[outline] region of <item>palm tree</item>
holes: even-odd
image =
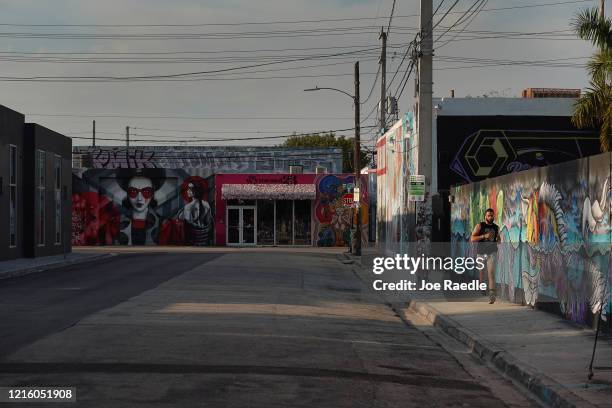
[[[574,106],[572,121],[579,128],[591,127],[600,129],[600,136],[601,150],[605,152],[610,150],[610,137],[612,133],[612,21],[599,14],[597,8],[581,11],[571,25],[579,38],[590,41],[597,48],[597,52],[592,56],[587,64],[587,70],[591,76],[590,85],[577,101]]]

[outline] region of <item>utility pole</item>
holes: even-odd
[[[93,125],[92,142],[92,147],[95,147],[96,145],[96,122],[97,121],[93,120]]]
[[[605,18],[605,0],[600,0],[599,15],[600,19],[604,20]]]
[[[381,33],[379,38],[382,40],[382,50],[380,62],[381,66],[381,86],[380,109],[380,135],[384,134],[386,130],[386,57],[387,35],[382,27],[381,29]]]
[[[126,126],[126,147],[129,148],[129,128],[130,130],[129,126]]]
[[[418,95],[417,116],[418,139],[417,174],[425,177],[425,201],[417,203],[417,228],[420,232],[419,236],[414,232],[415,241],[430,241],[431,237],[432,217],[431,201],[432,155],[432,118],[433,77],[432,68],[433,52],[432,11],[432,0],[421,0],[420,32],[421,34],[420,51],[418,55]]]
[[[355,85],[354,98],[355,120],[354,154],[355,189],[361,197],[360,184],[360,103],[360,98],[359,89],[360,85],[359,80],[359,62],[355,62],[354,69],[354,79]],[[361,206],[360,201],[355,201],[357,217],[356,227],[353,244],[353,254],[356,256],[361,256]]]

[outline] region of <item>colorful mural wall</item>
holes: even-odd
[[[350,229],[358,222],[356,209],[353,204],[352,190],[355,182],[355,176],[346,174],[341,175],[321,174],[315,178],[316,190],[316,197],[314,205],[314,233],[315,245],[324,247],[335,246],[348,246],[351,239]],[[367,247],[368,239],[369,205],[368,175],[361,175],[360,182],[360,219],[362,247]]]
[[[314,193],[310,198],[308,214],[300,214],[301,226],[311,231],[312,244],[318,246],[347,246],[350,241],[350,229],[358,220],[352,204],[352,191],[355,179],[353,174],[220,174],[209,177],[202,177],[207,171],[175,169],[148,169],[94,169],[73,171],[73,190],[72,239],[73,245],[188,245],[205,246],[226,244],[226,201],[222,197],[223,185],[243,185],[270,186],[270,197],[258,197],[258,201],[276,199],[274,186],[293,185],[309,185]],[[361,211],[362,245],[366,246],[368,241],[369,197],[367,174],[361,177]],[[257,211],[265,211],[263,207]]]
[[[214,180],[180,170],[158,169],[121,169],[117,170],[89,170],[73,172],[73,180],[72,245],[186,245],[207,246],[213,243]]]
[[[376,186],[377,192],[376,236],[377,245],[382,252],[390,253],[397,253],[404,252],[410,238],[409,234],[410,228],[414,226],[415,210],[415,205],[409,201],[407,182],[410,174],[414,174],[413,166],[416,158],[416,149],[412,149],[414,134],[414,121],[412,113],[408,113],[402,120],[398,122],[377,141],[377,167],[376,171],[377,179]]]
[[[578,160],[503,176],[451,189],[454,198],[451,217],[453,253],[458,256],[470,252],[469,237],[473,228],[483,217],[484,211],[489,207],[495,210],[496,223],[500,226],[502,243],[499,247],[496,280],[502,296],[513,301],[530,305],[551,303],[557,305],[565,318],[580,322],[589,322],[594,314],[600,311],[607,320],[612,314],[612,252],[611,199],[612,155],[607,153]]]

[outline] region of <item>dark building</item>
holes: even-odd
[[[0,260],[61,254],[71,250],[70,234],[71,228],[71,139],[36,124],[26,124],[22,114],[0,106],[0,178]]]
[[[19,258],[24,256],[23,235],[23,221],[24,217],[23,206],[24,193],[23,188],[23,173],[22,169],[24,152],[23,141],[24,115],[0,105],[0,260]]]
[[[540,99],[545,97],[535,92],[530,98],[473,98],[435,99],[435,132],[437,156],[437,164],[434,169],[434,179],[439,195],[433,202],[434,219],[432,235],[436,241],[446,241],[450,233],[450,206],[448,198],[451,187],[480,181],[502,175],[574,160],[600,153],[599,133],[589,129],[578,129],[571,123],[571,114],[574,100],[569,97]]]
[[[24,256],[29,257],[47,256],[70,251],[71,211],[71,187],[72,181],[71,164],[71,154],[72,146],[71,139],[37,124],[26,123],[24,130],[24,146],[27,153],[24,158],[24,213],[28,215],[23,220],[24,232]]]

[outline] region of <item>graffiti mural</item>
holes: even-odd
[[[352,189],[354,188],[355,180],[355,175],[318,175],[315,180],[316,188],[316,199],[314,205],[315,230],[314,234],[316,246],[328,247],[333,246],[348,246],[351,240],[351,229],[358,221],[361,228],[362,247],[367,247],[368,237],[369,205],[367,175],[362,175],[360,181],[360,201],[361,219],[358,220],[353,201]]]
[[[291,148],[224,146],[164,146],[120,147],[104,146],[96,147],[78,146],[73,148],[74,156],[74,167],[81,168],[114,169],[124,168],[139,169],[148,168],[181,169],[200,169],[200,176],[209,176],[215,173],[288,173],[290,165],[301,165],[305,173],[315,173],[316,167],[322,167],[331,173],[340,173],[342,169],[342,149],[330,148]]]
[[[548,302],[558,304],[561,313],[568,319],[580,322],[588,322],[594,313],[601,312],[606,319],[612,314],[611,283],[611,236],[611,155],[607,153],[579,160],[505,176],[455,188],[451,219],[453,251],[458,255],[469,250],[468,240],[472,227],[481,219],[485,209],[490,207],[494,209],[502,240],[496,277],[504,296],[516,302],[534,305]]]
[[[531,116],[491,115],[487,116],[467,115],[461,116],[445,115],[443,109],[437,117],[437,143],[439,147],[438,164],[438,188],[447,189],[454,185],[469,183],[507,174],[578,159],[599,153],[599,138],[596,132],[588,130],[578,130],[571,123],[569,116]]]
[[[410,111],[403,119],[399,121],[377,141],[377,167],[376,171],[377,179],[377,214],[376,218],[377,226],[377,242],[379,247],[383,252],[394,253],[404,252],[407,248],[410,228],[412,227],[416,208],[414,202],[409,202],[408,187],[409,174],[413,174],[416,163],[416,149],[412,148],[415,136],[414,117]]]
[[[204,246],[212,244],[213,234],[213,206],[210,201],[214,196],[211,192],[213,183],[212,178],[206,179],[198,175],[189,174],[182,170],[148,169],[120,169],[116,170],[97,170],[75,171],[73,175],[73,190],[72,239],[73,245],[193,245]]]

